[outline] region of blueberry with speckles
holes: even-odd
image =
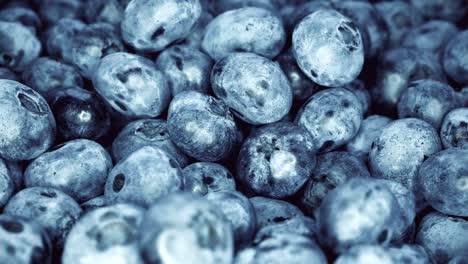
[[[257,226],[257,231],[267,226],[272,225],[286,221],[290,219],[304,215],[299,208],[292,204],[282,200],[273,199],[259,196],[256,197],[250,198],[250,201],[254,207],[257,221],[256,228]]]
[[[439,129],[446,113],[460,105],[459,99],[456,93],[450,85],[441,82],[428,79],[422,79],[411,83],[402,93],[397,104],[398,116],[402,118],[412,117],[421,119],[433,125],[437,129]]]
[[[462,0],[453,0],[449,1],[439,0],[410,0],[409,2],[427,19],[441,19],[456,22],[463,18],[463,16],[467,13],[468,9],[466,2]]]
[[[21,217],[2,214],[4,215],[0,215],[0,263],[15,263],[19,264],[40,263],[50,263],[50,258],[52,249],[50,240],[44,229],[35,222]]]
[[[100,61],[93,79],[93,83],[96,90],[113,109],[125,116],[133,118],[144,117],[155,117],[160,115],[166,108],[170,100],[170,90],[166,76],[160,71],[156,69],[154,63],[144,57],[124,52],[116,52],[105,57]]]
[[[422,219],[418,229],[418,232],[416,238],[416,243],[424,247],[430,258],[433,263],[446,263],[455,256],[466,255],[466,250],[468,247],[468,222],[465,218],[448,216],[437,212],[431,212]]]
[[[46,48],[48,53],[52,56],[58,57],[60,58],[71,57],[71,49],[73,41],[74,36],[78,34],[82,30],[85,28],[85,24],[80,20],[73,19],[69,18],[63,18],[56,22],[56,24],[48,29],[45,33],[46,38],[45,43]]]
[[[364,49],[361,34],[355,24],[347,17],[336,11],[329,9],[321,9],[303,18],[295,28],[292,37],[292,42],[293,52],[299,66],[304,73],[316,83],[325,86],[336,87],[350,82],[355,79],[361,71],[364,61]]]
[[[388,39],[388,29],[382,17],[373,4],[366,1],[338,1],[334,8],[355,22],[359,29],[362,37],[366,57],[369,58],[374,57],[380,53],[384,49]]]
[[[172,96],[174,96],[183,91],[190,90],[198,91],[204,93],[208,93],[210,84],[210,75],[213,63],[210,57],[197,49],[186,45],[177,45],[175,46],[171,46],[160,53],[155,63],[157,68],[168,77],[168,83],[171,90]]]
[[[468,84],[468,66],[466,62],[468,58],[466,58],[468,51],[468,29],[460,32],[451,39],[447,44],[444,51],[443,56],[442,63],[446,74],[456,82],[464,84]]]
[[[258,194],[274,198],[281,198],[292,195],[298,191],[307,180],[315,165],[315,147],[309,134],[305,129],[288,122],[280,122],[265,126],[257,130],[245,140],[238,155],[237,166],[237,178],[247,187]]]
[[[441,128],[440,133],[441,140],[444,148],[457,147],[468,149],[468,108],[458,108],[451,111],[444,117]]]
[[[2,79],[0,82],[0,100],[2,101],[0,115],[0,138],[3,138],[0,142],[0,156],[8,160],[29,160],[38,156],[49,148],[54,142],[56,126],[55,120],[49,107],[43,97],[30,88],[15,81]]]
[[[56,189],[47,187],[34,187],[30,188],[26,188],[15,194],[4,208],[4,214],[22,217],[29,219],[34,220],[39,224],[46,229],[52,240],[53,244],[59,248],[63,247],[64,241],[69,231],[81,215],[82,211],[78,203],[66,194]]]
[[[251,242],[256,230],[256,219],[255,210],[249,199],[239,192],[229,190],[223,191],[211,192],[206,195],[205,198],[212,202],[217,207],[218,207],[232,226],[235,243],[239,246],[245,245]]]
[[[215,18],[207,25],[205,34],[202,43],[203,50],[209,54],[214,60],[219,60],[230,54],[237,52],[251,52],[271,59],[277,55],[282,49],[286,41],[286,36],[281,19],[271,11],[262,8],[254,7],[246,7],[225,12]]]
[[[311,239],[298,234],[290,233],[273,233],[272,236],[265,238],[249,247],[239,251],[235,259],[235,264],[308,264],[312,263],[316,264],[327,263],[327,259],[321,249],[314,240]]]
[[[419,50],[433,53],[437,54],[441,52],[445,46],[448,41],[458,33],[457,27],[452,23],[447,21],[439,20],[432,20],[427,22],[413,28],[407,31],[403,37],[401,45],[405,47],[413,48]]]
[[[388,43],[386,43],[386,47],[393,47],[399,45],[402,38],[407,31],[414,27],[418,26],[423,22],[423,18],[420,12],[413,6],[411,4],[404,1],[387,1],[389,0],[379,2],[374,5],[377,10],[384,21],[388,29]]]
[[[241,142],[242,136],[233,116],[226,105],[221,101],[211,96],[194,91],[186,91],[179,94],[171,101],[168,112],[167,127],[171,140],[183,151],[188,155],[200,161],[216,161],[224,159],[230,155],[237,147]]]
[[[312,218],[305,216],[298,216],[265,226],[257,231],[253,243],[256,243],[265,239],[265,238],[273,236],[275,234],[283,233],[287,234],[292,233],[302,235],[306,237],[313,238],[317,231],[316,228],[316,222]]]
[[[310,177],[304,187],[302,196],[301,197],[301,203],[307,211],[311,213],[317,209],[328,192],[347,181],[349,179],[355,177],[369,177],[371,176],[365,164],[362,160],[350,153],[343,151],[338,151],[334,152],[330,152],[317,156],[317,163]]]
[[[5,79],[17,81],[20,81],[20,77],[15,73],[8,68],[2,67],[0,67],[0,79]]]
[[[58,134],[62,140],[70,140],[80,138],[95,140],[103,137],[109,131],[111,123],[110,115],[110,111],[107,106],[96,93],[77,87],[61,87],[54,92],[51,97],[50,106],[55,117],[57,124]]]
[[[68,194],[78,202],[83,202],[102,194],[104,190],[104,186],[108,174],[112,167],[112,162],[110,156],[104,148],[96,142],[85,139],[78,139],[66,142],[41,155],[30,163],[26,169],[24,175],[25,187],[32,187],[38,186],[45,187],[52,187],[62,191]]]
[[[168,131],[166,121],[162,119],[141,119],[129,123],[123,128],[114,140],[112,144],[112,157],[117,162],[144,146],[155,146],[164,150],[176,160],[182,168],[188,165],[188,157],[170,140]]]
[[[203,10],[199,18],[189,34],[185,39],[183,43],[195,48],[201,50],[201,46],[203,39],[204,34],[205,36],[206,27],[213,19],[213,15],[209,12],[205,10]]]
[[[118,25],[122,22],[125,6],[117,0],[88,0],[83,4],[84,14],[85,19],[89,23],[103,22]]]
[[[352,177],[347,181],[328,193],[316,213],[319,233],[317,236],[323,245],[337,253],[343,252],[352,246],[364,244],[376,244],[387,245],[395,234],[397,232],[401,230],[400,222],[401,213],[398,202],[392,192],[388,189],[386,185],[379,181],[361,177]]]
[[[125,202],[138,204],[144,206],[148,206],[155,202],[157,199],[170,193],[183,190],[184,178],[182,171],[173,157],[163,150],[154,146],[145,146],[127,156],[114,166],[107,179],[104,192],[108,203],[112,204]]]
[[[387,125],[382,131],[379,137],[373,142],[369,158],[369,163],[372,174],[375,177],[393,180],[402,184],[414,192],[418,201],[421,197],[420,191],[416,183],[416,178],[418,170],[423,161],[441,149],[441,145],[439,137],[434,128],[428,123],[422,120],[414,118],[406,118],[394,121]]]
[[[241,8],[246,7],[259,7],[271,10],[274,10],[275,6],[274,5],[276,1],[274,0],[219,0],[215,1],[208,1],[208,5],[209,9],[213,11],[215,14],[219,14],[223,13],[227,11]]]
[[[92,258],[92,262],[107,263],[127,263],[142,264],[143,262],[138,250],[138,228],[141,223],[144,213],[144,209],[134,205],[126,204],[117,204],[96,209],[90,212],[77,221],[67,236],[62,257],[62,263],[67,264],[71,263],[76,264],[82,264],[89,263]]]
[[[22,74],[22,78],[24,83],[39,93],[50,102],[51,96],[55,90],[63,86],[74,86],[83,87],[83,80],[76,68],[63,62],[52,59],[48,57],[42,57],[35,60],[31,63],[28,66]]]
[[[216,96],[226,103],[232,110],[237,117],[250,124],[256,125],[272,123],[278,121],[288,113],[292,104],[292,91],[288,80],[278,63],[273,62],[266,58],[252,53],[245,53],[234,53],[217,62],[213,68],[211,76],[212,89]]]
[[[55,24],[58,21],[63,18],[69,18],[78,19],[82,16],[83,8],[83,1],[79,0],[44,0],[40,2],[39,9],[39,13],[42,19],[47,23],[51,25]]]
[[[360,101],[352,91],[342,88],[331,88],[319,92],[310,97],[298,113],[295,119],[295,123],[304,128],[311,134],[316,149],[320,152],[325,152],[333,150],[345,144],[354,137],[360,126],[363,116],[363,107]]]
[[[290,49],[289,50],[280,54],[277,58],[277,60],[290,83],[291,88],[293,95],[294,100],[301,102],[305,101],[308,98],[316,91],[316,84],[309,79],[302,71],[299,67]]]
[[[421,79],[430,79],[445,82],[445,77],[438,58],[433,54],[424,52],[409,48],[402,47],[390,50],[383,54],[377,65],[376,79],[371,91],[374,104],[379,106],[379,109],[391,113],[395,110],[398,100],[403,92],[408,86],[413,81]]]
[[[94,24],[90,24],[79,31],[72,37],[70,47],[64,47],[65,50],[61,52],[64,60],[77,66],[83,76],[88,79],[92,79],[96,75],[97,68],[101,59],[110,54],[122,51],[124,49],[117,30],[113,25],[105,23],[96,23]]]
[[[351,153],[363,159],[363,160],[367,160],[369,153],[371,149],[372,143],[380,134],[385,126],[393,120],[385,116],[379,115],[370,115],[363,120],[358,131],[354,137],[350,140],[346,146],[346,150]]]
[[[188,36],[201,14],[202,10],[201,5],[199,0],[157,0],[153,1],[141,0],[132,0],[127,6],[124,13],[124,17],[121,24],[122,34],[124,41],[138,50],[153,52],[159,51],[173,43],[183,39]]]
[[[81,207],[84,213],[86,213],[93,210],[97,208],[105,207],[107,204],[107,200],[105,196],[103,195],[101,195],[84,202],[80,204]]]
[[[174,193],[160,199],[146,212],[142,223],[140,227],[139,237],[140,251],[145,262],[150,264],[157,263],[182,263],[187,261],[187,256],[190,256],[190,263],[197,264],[232,264],[234,245],[233,232],[230,224],[225,218],[222,212],[213,204],[207,200],[192,194],[184,193]]]
[[[468,149],[450,148],[433,155],[422,164],[419,170],[418,177],[418,182],[427,201],[432,207],[441,212],[446,214],[459,216],[468,217]]]
[[[362,104],[363,112],[366,113],[368,112],[371,105],[371,96],[367,88],[365,82],[359,79],[356,79],[351,82],[340,87],[341,88],[345,88],[353,92],[360,102]]]
[[[16,6],[9,6],[11,7],[6,7],[0,10],[0,20],[4,21],[15,22],[20,23],[29,28],[33,31],[36,32],[40,30],[42,26],[42,23],[38,15],[35,11],[31,9],[26,7]]]
[[[236,183],[230,171],[223,166],[217,163],[207,162],[196,162],[198,163],[193,163],[183,169],[185,179],[184,190],[202,195],[207,194],[211,192],[226,191],[236,191]]]
[[[6,67],[16,71],[21,71],[35,59],[39,56],[42,46],[36,35],[24,25],[16,22],[12,22],[0,21],[0,67]]]

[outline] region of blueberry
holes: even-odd
[[[68,140],[82,138],[94,140],[102,138],[109,130],[111,123],[109,111],[107,107],[97,94],[77,87],[61,87],[52,93],[52,97],[50,105],[56,119],[58,134],[62,140]]]
[[[346,146],[346,150],[351,153],[363,159],[363,160],[367,160],[369,153],[371,149],[372,143],[380,134],[385,126],[391,122],[391,119],[385,116],[379,115],[370,115],[363,120],[358,131],[354,137],[354,138],[350,140]]]
[[[116,28],[110,24],[104,23],[97,23],[95,24],[91,24],[85,27],[73,35],[70,46],[63,47],[62,55],[64,60],[77,66],[83,76],[88,79],[92,79],[96,72],[99,62],[107,55],[124,50]],[[100,75],[102,73],[96,73]]]
[[[444,82],[445,78],[440,64],[438,58],[431,54],[408,48],[397,48],[389,51],[384,54],[378,64],[375,83],[372,89],[372,97],[376,105],[380,106],[381,110],[389,112],[393,112],[400,96],[407,87],[410,82],[421,79],[431,79]]]
[[[446,43],[458,33],[457,27],[452,23],[447,21],[437,20],[432,20],[415,27],[411,29],[406,32],[402,39],[402,46],[416,49],[437,54],[442,51]]]
[[[462,0],[452,0],[447,2],[438,0],[410,0],[409,2],[418,9],[421,14],[428,19],[441,19],[455,22],[463,18],[463,17],[468,11],[466,3]]]
[[[26,169],[24,177],[26,187],[33,187],[37,186],[46,187],[53,187],[66,193],[72,197],[78,202],[83,202],[95,197],[103,193],[107,176],[112,167],[112,162],[110,156],[103,147],[96,142],[84,139],[77,139],[65,143],[52,150],[41,155],[30,163]]]
[[[181,167],[187,166],[188,162],[188,157],[170,140],[168,131],[166,121],[161,119],[141,119],[129,123],[123,128],[114,140],[112,144],[112,155],[115,161],[117,162],[142,147],[147,146],[155,146],[164,150],[174,158],[175,158]]]
[[[354,93],[347,89],[341,88],[334,88],[321,91],[310,97],[296,116],[295,121],[298,125],[305,128],[311,135],[316,149],[320,152],[325,152],[333,150],[345,144],[354,137],[360,126],[363,116],[363,108],[361,103]]]
[[[19,23],[0,21],[0,67],[6,67],[16,71],[21,71],[30,63],[39,56],[42,45],[35,34],[25,26]]]
[[[125,116],[133,118],[142,117],[155,117],[161,114],[165,109],[169,103],[170,97],[170,89],[167,82],[167,78],[159,71],[151,61],[141,56],[123,52],[117,52],[104,57],[100,62],[93,79],[93,83],[96,90],[113,109]]]
[[[5,263],[17,263],[21,264],[32,263],[50,263],[51,249],[52,249],[49,237],[47,235],[44,229],[35,222],[21,217],[2,214],[0,217],[0,262]]]
[[[205,197],[220,209],[232,226],[234,238],[237,245],[240,246],[250,243],[256,230],[256,217],[254,208],[249,199],[245,197],[242,193],[230,190],[225,190],[225,191],[209,192]]]
[[[364,50],[361,35],[356,25],[348,18],[336,11],[329,9],[321,9],[307,16],[301,20],[294,30],[292,37],[293,52],[299,66],[306,75],[319,85],[336,87],[350,82],[355,79],[362,69],[364,60]]]
[[[250,201],[254,207],[257,221],[256,228],[257,226],[257,231],[267,226],[272,225],[283,222],[296,217],[304,216],[300,209],[293,205],[285,201],[257,196],[257,197],[250,198]]]
[[[387,245],[395,234],[401,230],[400,221],[401,212],[397,200],[390,190],[381,182],[367,178],[359,177],[353,177],[327,194],[316,214],[318,221],[319,238],[323,245],[337,253],[345,251],[352,246],[364,244],[378,244]]]
[[[446,74],[451,78],[457,82],[465,84],[468,84],[468,67],[466,64],[466,56],[468,48],[468,29],[460,32],[451,39],[447,44],[444,51],[442,60],[444,69]]]
[[[103,195],[99,196],[98,196],[80,204],[81,207],[84,213],[86,213],[93,210],[97,208],[105,207],[107,205],[107,201],[105,196]]]
[[[155,63],[157,68],[163,72],[167,77],[172,96],[174,96],[183,91],[190,90],[198,91],[203,93],[207,93],[210,85],[210,75],[213,63],[210,57],[197,49],[186,45],[175,45],[166,49],[160,53]]]
[[[406,187],[415,192],[416,199],[422,198],[415,182],[418,170],[423,161],[441,149],[440,139],[434,128],[426,122],[419,119],[411,118],[406,118],[394,121],[387,125],[382,131],[379,137],[373,142],[371,151],[369,155],[369,162],[371,170],[373,176],[392,180],[401,183]]]
[[[121,25],[120,24],[123,18],[123,14],[125,6],[124,6],[117,0],[95,0],[91,1],[87,0],[83,5],[85,19],[90,23],[103,22],[117,25]]]
[[[433,155],[422,164],[419,170],[418,178],[418,182],[422,189],[424,196],[430,205],[437,210],[446,214],[460,216],[468,217],[468,149],[451,148],[437,153]]]
[[[125,42],[138,50],[153,52],[162,50],[171,44],[187,37],[201,15],[202,9],[199,0],[158,0],[154,1],[140,0],[132,0],[125,9],[124,16],[121,24],[122,36]]]
[[[377,55],[384,49],[387,42],[389,33],[385,22],[380,14],[374,6],[374,5],[366,1],[337,1],[337,5],[335,8],[340,12],[354,21],[357,25],[362,36],[365,53],[365,56],[369,58]]]
[[[468,247],[468,240],[467,231],[468,221],[462,218],[449,216],[436,212],[432,212],[425,216],[420,223],[416,239],[416,243],[424,247],[430,258],[433,263],[446,263],[455,256],[466,255],[466,250]]]
[[[397,106],[398,114],[400,118],[412,117],[421,119],[431,124],[437,129],[439,129],[446,113],[460,105],[457,95],[451,86],[442,82],[426,79],[421,79],[421,80],[410,83],[408,88],[403,91],[399,99]]]
[[[36,92],[30,88],[15,81],[7,80],[0,80],[0,99],[2,102],[0,114],[0,136],[2,139],[0,142],[0,156],[8,160],[29,160],[38,156],[49,148],[54,143],[56,124],[54,118],[50,109],[45,100]]]
[[[451,111],[444,117],[441,128],[440,133],[441,140],[444,147],[445,148],[455,147],[468,148],[468,108],[458,108]]]
[[[45,32],[46,38],[45,44],[47,48],[47,52],[52,56],[58,57],[60,58],[71,57],[71,48],[73,41],[74,36],[78,34],[82,30],[85,28],[85,24],[79,20],[68,18],[64,18],[57,21],[56,24],[51,27]]]
[[[194,91],[186,91],[179,94],[172,100],[168,110],[167,127],[171,140],[183,151],[188,155],[200,161],[219,161],[229,156],[241,140],[241,136],[240,131],[234,119],[227,106],[221,101],[211,96]]]
[[[412,5],[404,1],[390,1],[382,1],[374,5],[377,10],[383,19],[388,29],[389,34],[388,37],[388,43],[386,43],[386,47],[394,47],[400,44],[401,39],[408,30],[421,24],[423,20],[422,14]]]
[[[413,244],[406,244],[399,247],[392,247],[388,248],[388,252],[396,263],[421,264],[430,263],[429,257],[427,253],[423,247],[419,245]]]
[[[9,69],[4,67],[0,67],[0,79],[5,79],[17,81],[20,81],[20,77],[12,71]]]
[[[307,180],[315,165],[315,148],[312,139],[306,130],[291,123],[285,122],[280,122],[265,126],[256,131],[244,141],[238,156],[237,167],[237,177],[243,184],[251,189],[256,193],[275,198],[280,198],[292,195],[298,191]]]
[[[145,146],[127,156],[114,166],[107,179],[104,193],[109,204],[121,203],[124,202],[135,203],[144,206],[149,206],[159,198],[173,192],[182,190],[184,181],[182,172],[178,164],[168,153],[157,147],[151,146]]]
[[[30,9],[31,8],[16,6],[18,7],[10,6],[12,7],[7,7],[1,10],[0,11],[0,20],[4,21],[15,22],[20,23],[29,28],[33,31],[36,32],[41,29],[42,23],[37,13]]]
[[[395,263],[418,264],[425,264],[430,263],[427,254],[424,249],[417,245],[404,245],[401,247],[385,247],[378,245],[359,245],[352,248],[344,254],[340,255],[334,263],[337,264],[362,264],[373,263],[390,264]]]
[[[370,177],[370,174],[364,162],[357,157],[350,153],[342,151],[338,151],[334,152],[330,152],[317,156],[317,163],[308,181],[304,187],[303,193],[301,199],[302,204],[308,212],[312,212],[319,207],[324,197],[333,189],[347,181],[349,179],[355,177]]]
[[[292,103],[292,92],[287,78],[278,64],[256,54],[255,53],[234,53],[218,61],[213,68],[211,76],[211,81],[213,92],[232,109],[236,116],[248,123],[256,125],[272,123],[277,121],[284,117],[290,110]]]
[[[319,263],[327,263],[327,259],[322,251],[315,241],[309,238],[296,234],[278,233],[280,234],[274,234],[255,244],[251,247],[241,250],[237,255],[234,263],[237,264],[296,264]]]
[[[89,263],[90,259],[103,263],[133,263],[138,264],[143,262],[139,254],[138,247],[138,228],[142,220],[144,212],[142,208],[133,205],[123,204],[109,206],[96,209],[88,213],[77,222],[70,231],[65,243],[64,250],[62,257],[62,263]]]
[[[207,25],[202,44],[202,48],[215,60],[219,60],[235,52],[251,52],[271,59],[277,55],[281,51],[286,41],[286,37],[281,19],[271,11],[262,8],[254,7],[245,7],[226,12],[216,17]]]
[[[52,240],[54,245],[61,248],[66,237],[69,231],[78,219],[82,211],[78,203],[66,194],[56,189],[47,187],[30,187],[22,190],[14,195],[7,204],[4,209],[4,214],[22,217],[37,221],[37,223],[46,229]]]
[[[79,0],[44,0],[40,2],[39,8],[39,12],[42,19],[47,23],[53,25],[58,21],[63,18],[79,18],[82,16],[83,6],[83,1]]]
[[[263,240],[276,234],[283,233],[288,234],[292,233],[302,235],[306,237],[313,238],[317,231],[316,228],[316,222],[311,218],[304,216],[298,216],[292,218],[265,226],[257,231],[255,238],[253,242],[256,243]]]
[[[206,200],[192,194],[184,193],[175,193],[164,197],[159,200],[146,212],[142,223],[140,227],[139,237],[140,251],[146,263],[182,263],[186,261],[188,256],[190,256],[190,263],[197,264],[201,263],[210,264],[227,264],[232,263],[233,247],[233,233],[230,225],[215,205]]]
[[[208,162],[196,162],[198,163],[193,163],[183,169],[185,180],[184,190],[202,195],[204,195],[212,192],[225,191],[236,191],[236,184],[234,179],[230,171],[220,164]]]
[[[280,54],[277,58],[277,60],[290,83],[291,88],[293,95],[295,101],[302,102],[309,98],[316,90],[316,84],[309,79],[302,71],[299,67],[290,49],[288,51]]]
[[[41,57],[30,63],[23,73],[22,78],[25,84],[29,86],[40,94],[49,101],[51,100],[51,96],[54,92],[54,91],[63,86],[74,86],[83,87],[83,80],[76,68],[72,66],[56,60],[46,57]]]

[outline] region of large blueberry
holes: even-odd
[[[445,148],[455,147],[468,148],[468,108],[458,108],[451,111],[445,116],[441,126],[440,135],[442,143]]]
[[[7,80],[0,80],[0,99],[2,103],[0,107],[0,138],[3,138],[0,142],[0,156],[8,160],[29,160],[38,156],[49,148],[54,142],[56,126],[55,120],[51,111],[44,98],[32,89],[15,81]]]
[[[80,20],[73,19],[69,18],[64,18],[59,20],[56,24],[48,29],[45,33],[46,38],[45,43],[48,53],[52,56],[58,57],[60,58],[71,57],[70,52],[71,54],[71,48],[73,41],[74,36],[79,32],[85,28],[85,24]]]
[[[173,192],[182,191],[184,182],[183,175],[178,163],[166,152],[157,147],[151,146],[145,146],[127,156],[114,166],[107,179],[104,193],[109,204],[121,203],[125,202],[148,206],[155,202],[159,198]]]
[[[429,52],[437,54],[441,52],[445,46],[448,41],[458,33],[458,28],[454,24],[447,21],[439,20],[432,20],[415,27],[411,29],[406,32],[402,39],[402,46],[417,49],[421,51]]]
[[[292,93],[289,82],[278,63],[273,62],[266,58],[252,53],[234,53],[217,62],[213,68],[211,77],[211,81],[213,92],[231,108],[237,117],[250,124],[258,125],[272,123],[278,121],[288,113],[292,104]]]
[[[468,52],[468,30],[464,30],[459,33],[448,42],[445,48],[443,55],[443,66],[446,74],[451,78],[457,82],[465,84],[468,84],[468,68],[467,61],[466,57]]]
[[[170,89],[167,82],[167,78],[155,67],[154,63],[144,57],[133,54],[122,52],[116,52],[105,57],[100,61],[93,79],[93,83],[96,90],[113,109],[124,115],[132,118],[143,117],[155,117],[161,114],[165,109],[169,103],[170,97]]]
[[[112,166],[112,162],[110,156],[103,147],[94,141],[83,139],[76,139],[57,146],[57,148],[43,154],[31,162],[26,169],[24,179],[26,187],[33,187],[37,186],[46,187],[52,187],[60,190],[66,193],[72,197],[78,202],[83,202],[102,194],[104,190],[104,186],[108,174]]]
[[[198,163],[193,163],[183,169],[185,179],[184,190],[202,195],[207,194],[211,192],[226,191],[236,191],[236,183],[230,171],[223,166],[217,163],[205,162],[196,162]]]
[[[185,91],[177,95],[171,102],[168,113],[167,126],[171,140],[182,150],[188,155],[201,161],[217,161],[225,158],[232,153],[235,148],[240,144],[241,138],[240,131],[235,121],[233,116],[226,105],[221,101],[211,96],[194,91]]]
[[[0,10],[0,20],[4,21],[15,22],[21,23],[29,28],[33,31],[36,32],[41,29],[42,23],[37,13],[31,9],[26,7],[16,6],[10,6]]]

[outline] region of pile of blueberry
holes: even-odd
[[[464,0],[51,0],[0,0],[0,263],[129,264],[157,263],[166,264],[468,264],[468,2]]]

